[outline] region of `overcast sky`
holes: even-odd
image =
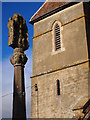
[[[0,91],[0,102],[1,100],[1,96],[2,96],[2,114],[3,118],[11,118],[12,114],[12,103],[13,97],[12,98],[13,88],[13,82],[14,72],[14,68],[12,64],[10,62],[10,58],[13,53],[13,49],[9,47],[8,46],[8,32],[7,23],[10,16],[11,16],[12,18],[15,13],[19,13],[25,18],[28,29],[29,37],[29,42],[30,46],[28,50],[25,53],[28,58],[28,60],[25,66],[25,79],[26,95],[27,116],[29,119],[30,115],[30,103],[31,105],[30,98],[31,98],[30,95],[31,92],[30,87],[31,84],[30,77],[32,74],[32,50],[33,42],[32,44],[33,30],[33,26],[29,24],[29,20],[32,16],[40,7],[43,3],[44,2],[19,2],[7,3],[9,2],[4,3],[6,2],[2,3],[2,60],[0,57],[0,65],[2,65],[2,73],[0,68],[0,72],[1,74],[0,77],[2,74],[2,83],[1,82],[0,80],[0,84],[2,84],[2,85],[2,95]],[[1,47],[0,49],[1,51]],[[10,95],[7,95],[8,94]]]

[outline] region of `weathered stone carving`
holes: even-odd
[[[23,50],[27,50],[29,46],[29,44],[28,31],[25,19],[19,14],[14,14],[13,18],[10,17],[8,21],[8,24],[7,24],[9,31],[8,35],[9,39],[8,42],[8,46],[10,46],[15,49],[16,47],[21,48],[23,48]]]
[[[28,31],[26,23],[24,18],[19,14],[14,14],[13,18],[10,17],[8,21],[8,24],[7,24],[9,31],[8,35],[9,39],[8,42],[8,46],[11,46],[14,50],[14,52],[10,59],[11,62],[14,66],[14,86],[13,103],[13,118],[22,118],[26,119],[26,115],[25,100],[25,95],[24,78],[24,65],[26,64],[27,60],[27,58],[25,54],[24,55],[24,51],[28,49],[29,45]]]
[[[20,65],[24,66],[26,63],[28,58],[26,56],[22,50],[23,49],[17,48],[14,50],[14,53],[11,57],[10,59],[11,63],[15,66],[16,65]]]

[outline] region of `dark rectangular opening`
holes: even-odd
[[[57,95],[60,95],[60,82],[61,81],[57,80]]]

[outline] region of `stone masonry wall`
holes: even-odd
[[[90,48],[88,44],[89,42],[90,44],[89,33],[89,26],[87,30],[86,21],[86,17],[87,19],[87,25],[90,25],[90,20],[88,20],[90,16],[87,11],[90,10],[90,9],[87,5],[86,8],[82,2],[77,4],[63,10],[35,23],[34,22],[34,27],[33,48],[33,74],[31,78],[31,117],[34,118],[73,118],[75,114],[74,115],[73,109],[80,100],[86,97],[88,97],[90,81],[89,59],[89,54],[88,52]],[[53,32],[52,27],[56,20],[61,22],[62,32],[61,31],[63,45],[65,49],[62,51],[57,53],[52,51],[53,47],[52,44],[52,40]],[[60,80],[60,93],[61,93],[58,97],[57,92],[57,79]],[[38,90],[39,91],[35,91],[35,84],[37,84]],[[87,36],[88,33],[88,38]]]
[[[88,49],[87,45],[86,28],[85,17],[83,4],[82,2],[68,8],[48,17],[34,24],[34,30],[33,47],[33,75],[35,75],[48,71],[54,70],[60,68],[61,68],[64,66],[69,65],[78,61],[83,61],[88,59]],[[56,52],[53,52],[53,32],[52,27],[56,20],[61,22],[62,29],[61,32],[63,47],[64,47],[64,51],[60,51],[57,55]],[[73,57],[70,56],[73,55]]]
[[[81,64],[64,69],[58,71],[43,75],[32,78],[32,86],[36,85],[37,83],[38,88],[38,92],[34,90],[36,89],[33,87],[32,87],[31,91],[31,117],[38,118],[71,118],[74,116],[74,112],[72,111],[74,107],[79,101],[85,97],[88,97],[88,82],[90,77],[89,64],[88,62]],[[60,80],[60,94],[58,97],[57,92],[57,79]]]

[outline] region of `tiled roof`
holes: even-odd
[[[68,3],[66,2],[45,2],[38,11],[34,14],[30,20],[31,24],[33,20],[34,22],[35,20],[35,19],[39,18],[39,17],[44,15],[57,8],[66,4]]]

